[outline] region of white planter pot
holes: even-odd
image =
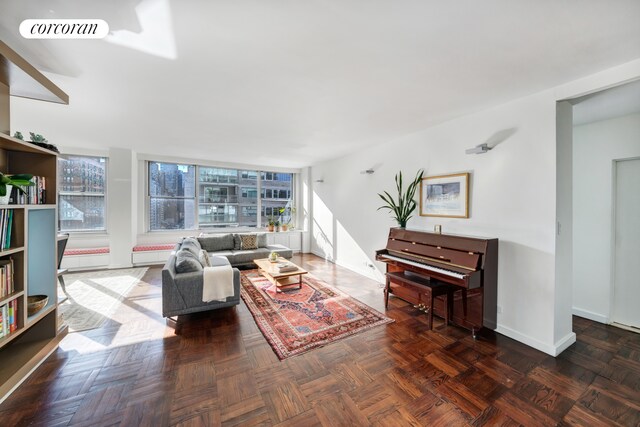
[[[6,185],[6,195],[4,196],[0,196],[0,205],[5,205],[9,204],[9,201],[13,185]]]

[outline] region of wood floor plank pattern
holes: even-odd
[[[160,268],[152,268],[119,308],[130,320],[122,324],[110,320],[102,328],[68,335],[59,348],[0,406],[0,426],[220,426],[448,426],[640,425],[640,335],[580,318],[573,318],[578,341],[556,359],[498,334],[488,333],[475,342],[468,332],[434,319],[434,330],[428,330],[425,315],[400,299],[391,298],[388,314],[396,323],[373,329],[299,356],[279,361],[257,327],[244,303],[236,307],[180,317],[174,329],[161,317]],[[311,255],[297,255],[294,260],[315,275],[384,313],[382,290],[377,283]]]

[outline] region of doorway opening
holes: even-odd
[[[568,101],[572,105],[571,165],[571,246],[572,314],[606,324],[623,325],[636,332],[640,332],[640,310],[636,307],[640,297],[640,276],[632,272],[640,257],[640,81],[638,80]]]

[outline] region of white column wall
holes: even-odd
[[[557,102],[556,113],[556,153],[557,157],[556,166],[556,222],[555,230],[556,238],[554,316],[554,344],[557,354],[576,341],[576,337],[571,328],[572,324],[572,312],[566,308],[571,307],[572,295],[572,256],[573,246],[572,233],[573,227],[572,196],[572,161],[573,139],[572,131],[573,127],[573,106],[567,101]]]
[[[110,257],[109,268],[119,268],[131,266],[131,251],[135,243],[136,215],[137,211],[135,201],[137,197],[137,162],[135,152],[129,149],[111,148],[109,152],[107,179],[107,202]]]

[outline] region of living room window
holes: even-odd
[[[107,161],[105,157],[66,155],[61,155],[58,159],[59,202],[58,206],[59,212],[58,218],[60,231],[69,232],[106,231],[106,167]]]
[[[293,201],[293,174],[289,173],[264,172],[214,167],[154,162],[148,162],[149,213],[149,231],[166,230],[254,227],[266,225],[269,217],[279,218],[284,223],[288,222]],[[263,189],[258,193],[258,181]]]
[[[257,172],[231,169],[198,166],[199,181],[198,186],[198,223],[200,228],[257,227]]]
[[[241,190],[241,196],[239,199],[240,215],[238,221],[241,227],[258,227],[258,171],[248,171],[244,170],[239,172],[240,178],[239,183]]]
[[[262,180],[261,185],[261,208],[262,213],[261,224],[267,224],[270,218],[277,219],[282,223],[287,224],[292,220],[293,194],[293,174],[289,173],[265,172],[261,172],[261,176]]]
[[[150,203],[149,208],[149,220],[150,230],[163,230],[192,229],[196,228],[195,166],[169,163],[149,162],[148,167],[149,183],[148,187]],[[211,199],[222,196],[220,195],[210,194]]]

